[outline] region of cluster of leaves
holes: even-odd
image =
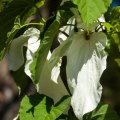
[[[98,0],[93,0],[95,1],[89,0],[72,0],[72,2],[68,1],[62,4],[58,9],[57,14],[48,20],[45,25],[41,30],[42,30],[41,37],[40,35],[41,42],[40,46],[36,53],[33,61],[30,67],[32,74],[33,81],[36,85],[39,81],[39,77],[45,64],[46,59],[49,51],[51,48],[54,39],[59,30],[60,27],[66,25],[69,18],[73,17],[73,13],[71,12],[71,8],[76,8],[80,11],[81,17],[88,30],[93,22],[103,14],[107,11],[108,7],[112,1],[113,0],[102,0],[98,2]],[[13,39],[14,38],[21,35],[28,27],[28,26],[32,26],[36,27],[36,25],[41,25],[36,19],[34,23],[30,23],[32,22],[26,24],[26,22],[32,15],[36,15],[37,13],[41,14],[39,12],[39,8],[43,6],[44,2],[44,0],[12,0],[8,5],[8,2],[5,8],[3,8],[4,4],[1,4],[0,11],[1,9],[0,16],[0,61],[6,55],[7,51],[8,50]],[[73,115],[69,114],[64,116],[63,114],[66,109],[70,106],[70,97],[66,96],[62,98],[59,102],[54,105],[54,103],[52,99],[44,95],[36,94],[34,95],[29,97],[25,96],[22,101],[19,113],[19,118],[20,120],[24,120],[29,118],[31,120],[57,120],[62,119],[71,120],[78,119]],[[118,48],[117,49],[116,55],[114,60],[119,66],[120,64],[120,53],[119,55],[120,49],[120,18],[119,20],[120,13],[120,9],[119,7],[114,9],[111,15],[112,17],[108,24],[107,22],[105,25],[107,29],[107,34],[111,41],[110,46],[109,45],[110,50],[108,50],[109,55],[113,54],[114,49]],[[119,119],[115,112],[107,105],[99,105],[95,110],[84,117],[85,120],[117,120]],[[13,72],[13,76],[19,81],[16,81],[18,86],[20,86],[22,90],[26,88],[29,78],[25,75],[24,70],[24,65],[18,70],[19,71]],[[39,15],[41,17],[41,21],[42,19],[41,15]],[[24,76],[22,77],[20,79],[20,76]]]

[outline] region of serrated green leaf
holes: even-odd
[[[105,13],[110,5],[112,1],[113,0],[72,0],[74,3],[75,4],[78,6],[78,9],[81,15],[81,17],[87,28],[89,29],[90,25],[98,18],[102,16],[101,15]]]
[[[45,33],[42,40],[41,39],[41,43],[39,48],[35,54],[32,64],[31,63],[30,68],[32,75],[33,81],[36,83],[38,83],[39,79],[40,74],[41,76],[42,70],[45,64],[46,58],[51,47],[53,41],[61,25],[63,25],[67,23],[68,17],[69,19],[72,15],[73,14],[69,11],[65,11],[61,10],[62,11],[59,11],[56,18],[53,22],[45,32]]]
[[[8,48],[10,43],[12,39],[11,39],[7,37],[7,33],[11,30],[14,25],[14,21],[17,16],[21,16],[20,17],[22,21],[22,25],[24,23],[27,18],[28,17],[32,14],[34,13],[34,15],[36,11],[35,10],[31,12],[29,12],[29,15],[26,13],[35,7],[37,11],[37,9],[35,3],[33,0],[13,0],[0,14],[0,27],[1,25],[0,30],[0,60],[4,57],[6,50],[4,50]],[[44,0],[37,0],[38,3],[38,1],[40,2]],[[24,16],[27,14],[27,17]]]
[[[25,119],[34,120],[54,120],[60,116],[66,109],[70,104],[70,97],[66,96],[61,99],[58,103],[54,105],[53,100],[50,98],[46,96],[38,94],[35,94],[35,95],[28,97],[26,95],[22,101],[20,109],[20,120],[27,120]]]

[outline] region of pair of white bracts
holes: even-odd
[[[39,78],[39,83],[37,84],[37,88],[40,93],[48,96],[54,99],[56,103],[62,96],[67,95],[68,95],[68,93],[59,75],[60,71],[61,59],[63,56],[67,56],[67,64],[66,68],[67,78],[68,85],[72,94],[71,103],[71,105],[73,108],[75,115],[81,120],[84,114],[94,110],[100,101],[102,91],[102,87],[99,82],[101,76],[103,72],[106,67],[106,59],[107,55],[105,54],[104,47],[105,49],[107,39],[105,34],[101,32],[94,32],[90,35],[90,39],[86,41],[85,32],[86,31],[82,31],[74,32],[73,33],[71,25],[63,28],[65,33],[66,32],[70,35],[67,39],[61,32],[58,37],[58,38],[60,42],[60,46],[56,48],[53,52],[54,53],[49,52],[48,56],[43,69],[41,70],[42,72],[41,76]],[[22,50],[24,45],[27,46],[27,50],[26,57],[27,58],[25,66],[25,73],[30,77],[31,77],[31,73],[29,69],[29,66],[33,60],[34,54],[37,50],[40,44],[39,36],[40,32],[40,31],[35,28],[29,28],[24,34],[17,38],[13,40],[13,41],[9,50],[9,68],[14,71],[20,68],[20,66],[24,63],[23,52]]]

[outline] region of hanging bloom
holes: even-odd
[[[75,115],[81,120],[84,114],[89,112],[96,108],[96,107],[100,101],[102,89],[102,87],[99,82],[101,76],[103,72],[106,67],[106,58],[107,56],[104,50],[104,49],[106,45],[106,41],[107,39],[105,34],[101,32],[94,32],[95,26],[98,24],[94,23],[89,32],[86,32],[86,29],[79,19],[77,20],[78,24],[78,28],[83,28],[83,30],[79,30],[78,32],[74,32],[73,27],[69,26],[63,28],[64,32],[68,32],[66,33],[70,35],[68,38],[62,34],[59,34],[59,36],[60,46],[55,49],[52,54],[52,56],[50,52],[49,53],[45,63],[44,67],[41,71],[43,72],[39,78],[39,82],[37,85],[37,90],[42,94],[44,94],[54,99],[55,103],[56,102],[63,96],[68,94],[68,93],[59,75],[60,71],[61,61],[62,56],[67,56],[67,63],[66,70],[68,85],[72,94],[71,104],[73,108]],[[30,35],[27,40],[22,39],[25,37],[19,37],[19,41],[23,41],[18,44],[18,48],[22,49],[23,45],[26,43],[27,48],[25,69],[25,73],[30,77],[31,77],[31,73],[29,69],[29,65],[31,64],[33,60],[34,54],[37,50],[40,44],[40,39],[39,41],[37,37],[34,41],[34,35]],[[16,64],[16,67],[14,66],[14,62],[12,62],[14,67],[10,67],[11,69],[16,70],[23,64],[24,59],[22,59],[20,63],[19,60]],[[14,50],[14,45],[13,43],[13,48],[12,46],[9,51],[9,55],[10,57],[14,53],[14,58],[16,58],[16,53],[13,52]],[[74,25],[76,19],[72,19],[73,20],[68,22]],[[23,56],[21,52],[22,57],[18,57],[18,58],[22,58]],[[16,42],[15,41],[17,47],[17,40]],[[11,60],[9,61],[15,61],[13,60],[15,59]]]
[[[57,63],[63,56],[67,56],[67,64],[66,69],[67,79],[70,90],[72,94],[71,104],[73,108],[75,115],[81,120],[83,115],[95,109],[98,104],[100,101],[102,91],[102,87],[100,83],[99,82],[101,76],[106,67],[106,58],[107,56],[104,50],[106,43],[107,38],[105,34],[102,32],[94,32],[95,27],[92,26],[91,31],[93,31],[88,34],[86,31],[82,30],[83,31],[80,30],[77,32],[72,31],[69,37],[63,42],[62,42],[60,46],[54,50],[51,57],[49,61],[52,67],[53,67],[58,64]],[[61,38],[61,34],[59,37]],[[84,26],[83,29],[85,29]],[[94,25],[96,24],[95,22]],[[68,28],[69,30],[69,25]]]
[[[106,43],[106,36],[102,33],[92,33],[92,35],[90,35],[90,39],[88,41],[86,38],[85,32],[79,32],[72,38],[70,38],[74,40],[71,44],[71,45],[66,55],[67,57],[67,67],[66,69],[68,82],[72,93],[73,93],[71,104],[77,117],[79,118],[83,116],[86,113],[95,109],[100,100],[102,89],[102,88],[99,82],[100,78],[102,73],[105,68],[106,64],[106,53],[105,55],[104,50]],[[72,56],[71,58],[71,54],[73,54]]]
[[[9,69],[14,71],[18,70],[25,62],[25,72],[32,80],[31,76],[31,73],[29,69],[29,65],[32,63],[34,55],[38,48],[39,48],[40,42],[39,38],[40,32],[38,29],[34,28],[29,28],[29,29],[25,31],[25,33],[17,38],[15,38],[11,44],[10,48],[8,52],[8,61]],[[37,85],[37,89],[40,94],[44,94],[50,97],[55,101],[53,102],[58,102],[64,95],[68,95],[68,93],[60,77],[58,79],[58,83],[53,82],[51,79],[51,74],[50,74],[51,69],[50,69],[48,61],[46,61],[44,68],[43,67],[42,73],[39,79],[39,83]],[[24,61],[23,48],[25,46],[27,47],[26,56],[26,62]],[[54,74],[59,70],[57,70],[57,67],[55,67],[53,71],[54,75],[53,73],[52,79],[56,79]],[[48,59],[49,59],[51,55],[50,51],[47,58]]]

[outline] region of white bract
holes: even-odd
[[[58,64],[57,63],[63,56],[67,56],[67,64],[66,69],[67,79],[70,90],[72,94],[71,104],[75,113],[76,116],[81,120],[84,114],[94,110],[100,101],[102,91],[102,87],[99,82],[101,76],[106,67],[106,58],[107,56],[104,50],[104,47],[105,49],[107,39],[105,34],[101,32],[93,32],[88,35],[90,36],[87,36],[86,31],[80,30],[77,32],[72,32],[68,38],[63,42],[62,41],[60,46],[54,50],[50,59],[50,63],[53,67]],[[61,34],[59,34],[60,40],[61,38]],[[92,32],[93,31],[95,30],[91,28]],[[69,30],[69,25],[68,28]]]
[[[99,82],[101,75],[103,71],[106,67],[106,56],[104,52],[104,48],[106,44],[106,38],[105,34],[101,33],[94,33],[91,35],[89,40],[86,40],[85,37],[85,32],[79,32],[77,33],[71,37],[71,40],[73,40],[68,51],[66,55],[67,57],[67,66],[66,70],[67,74],[67,78],[71,91],[73,94],[71,102],[71,104],[77,117],[79,118],[83,116],[86,113],[91,111],[96,108],[96,107],[100,100],[102,89],[102,88]],[[72,57],[71,55],[72,53]]]
[[[25,68],[25,72],[31,79],[31,73],[29,69],[29,67],[33,60],[34,55],[38,48],[39,48],[40,42],[39,38],[40,32],[38,29],[34,28],[29,28],[29,29],[25,31],[25,33],[17,38],[14,39],[11,44],[10,48],[8,52],[8,55],[9,69],[15,71],[19,69],[24,63],[23,48],[25,46],[27,47],[26,58]],[[39,83],[37,85],[37,89],[40,94],[44,94],[50,97],[56,102],[60,99],[65,95],[68,95],[68,93],[60,77],[58,79],[58,83],[56,83],[51,80],[51,76],[50,72],[51,70],[49,66],[48,61],[51,55],[50,51],[47,58],[48,59],[45,64],[44,68],[43,68],[41,76],[39,78]],[[55,74],[60,74],[55,72],[59,71],[57,70],[60,68],[56,66],[52,71],[54,74],[52,75],[52,79],[56,79]]]
[[[22,64],[23,66],[24,60],[23,51],[23,47],[27,45],[27,41],[29,44],[29,41],[34,42],[30,44],[33,44],[35,41],[35,43],[37,42],[39,37],[40,31],[34,28],[30,28],[26,31],[25,31],[23,35],[19,36],[19,37],[14,39],[12,42],[8,52],[8,59],[9,65],[9,69],[14,71],[18,70],[21,66]]]
[[[59,101],[64,95],[68,95],[68,93],[60,77],[57,77],[59,79],[58,80],[56,84],[54,81],[51,81],[53,80],[56,79],[56,75],[57,76],[58,76],[59,72],[59,65],[54,67],[54,68],[52,71],[50,66],[48,62],[48,61],[51,56],[51,52],[49,52],[47,58],[46,62],[45,63],[44,68],[40,71],[42,71],[41,75],[39,77],[39,82],[36,86],[38,87],[36,87],[38,92],[42,94],[44,94],[50,97],[54,100],[55,103]],[[35,51],[31,49],[27,49],[27,55],[26,53],[27,59],[25,67],[25,73],[31,78],[32,78],[31,75],[30,68],[29,70],[29,65],[32,63],[33,59],[33,55],[35,54],[36,50]],[[32,44],[31,47],[33,48],[37,47],[36,44]],[[51,75],[51,70],[52,72],[52,76]],[[51,78],[53,79],[51,80]]]

